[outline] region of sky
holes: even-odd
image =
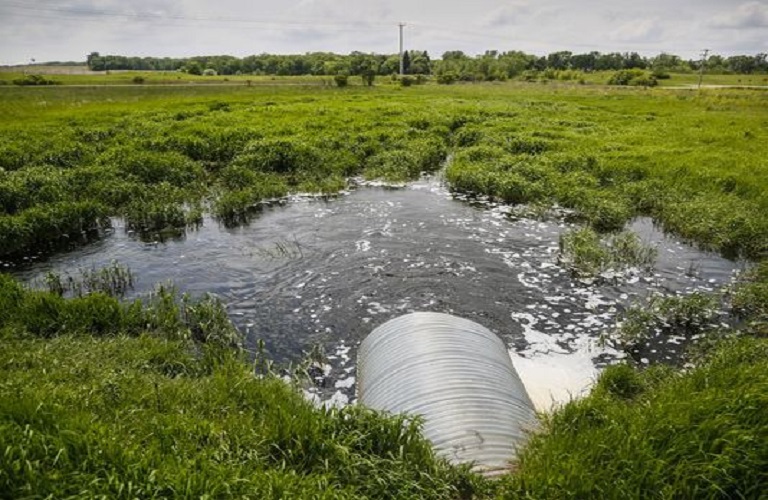
[[[405,49],[427,50],[434,59],[449,50],[461,50],[473,56],[488,50],[519,50],[539,55],[566,49],[578,53],[596,50],[602,52],[637,52],[648,57],[664,52],[695,60],[705,48],[718,55],[768,53],[768,0],[402,0],[0,0],[0,65],[23,64],[34,61],[83,61],[89,52],[135,56],[177,57],[223,54],[238,56],[263,53],[292,54],[320,51],[347,53],[354,51],[391,54],[398,52],[398,23],[404,23]]]

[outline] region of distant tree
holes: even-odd
[[[373,57],[367,56],[362,58],[355,67],[362,79],[364,84],[368,86],[373,86],[374,81],[379,69],[379,62]]]
[[[403,74],[409,74],[410,72],[410,58],[409,51],[404,51],[402,59]]]
[[[99,66],[103,67],[103,62],[100,56],[99,52],[93,52],[88,54],[86,60],[87,67],[92,71],[96,71]]]
[[[504,74],[508,78],[512,78],[518,76],[531,67],[535,59],[535,57],[520,51],[511,51],[509,52],[501,53],[497,59],[497,64],[498,70]]]
[[[624,66],[625,69],[645,69],[647,66],[647,61],[641,56],[635,52],[631,52],[633,53],[624,54],[625,61]]]
[[[444,52],[441,59],[444,61],[461,61],[470,59],[463,51],[458,50],[456,51],[448,51]]]
[[[619,53],[615,53],[601,54],[598,55],[596,61],[595,69],[600,71],[609,70],[618,70],[623,69],[624,65],[624,57]]]
[[[755,57],[743,55],[739,55],[735,56],[729,57],[726,60],[726,64],[729,70],[735,73],[742,74],[752,74],[757,68],[757,60]]]
[[[431,62],[428,53],[425,51],[414,51],[409,51],[409,56],[408,73],[413,74],[419,74],[426,75],[431,73]]]
[[[399,72],[399,55],[395,54],[395,55],[390,56],[385,60],[381,66],[380,70],[381,74],[388,75],[394,74]]]
[[[552,53],[547,56],[547,67],[552,69],[559,70],[565,70],[570,68],[570,61],[572,54],[570,51],[561,51]]]
[[[585,54],[576,54],[571,56],[570,60],[571,68],[579,70],[589,72],[596,70],[597,66],[597,60],[601,53],[593,51]]]
[[[202,75],[203,69],[201,65],[196,61],[191,61],[186,65],[185,69],[188,74],[195,75]]]
[[[687,64],[685,64],[679,56],[665,53],[660,53],[659,55],[650,59],[650,67],[655,70],[660,69],[660,70],[671,71],[686,69]]]

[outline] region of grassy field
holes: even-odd
[[[105,72],[90,71],[86,66],[31,66],[25,67],[15,66],[0,68],[0,85],[11,85],[14,80],[22,78],[26,75],[41,75],[62,85],[183,85],[198,84],[233,85],[317,85],[334,86],[333,76],[312,76],[232,75],[204,76],[175,71],[143,71],[121,70]],[[538,76],[539,83],[552,84],[607,85],[615,71],[605,71],[585,72],[574,70],[552,72],[552,78],[548,78],[546,71]],[[719,86],[768,86],[768,75],[762,74],[745,75],[705,73],[702,85]],[[667,87],[698,86],[699,76],[695,71],[688,73],[671,73],[668,78],[658,80],[658,86]],[[388,76],[378,76],[375,81],[380,85],[392,84],[392,79]],[[349,81],[350,85],[364,86],[361,77],[351,77]],[[520,76],[516,80],[524,80],[525,76]]]
[[[355,175],[401,181],[445,167],[445,177],[453,189],[535,207],[562,206],[585,226],[562,240],[584,273],[607,263],[642,264],[651,258],[622,228],[635,216],[648,215],[667,230],[712,251],[760,262],[768,256],[768,165],[764,160],[768,134],[768,91],[739,89],[697,91],[510,82],[501,84],[354,87],[343,89],[318,85],[1,87],[0,96],[0,260],[14,260],[97,239],[113,215],[124,217],[128,228],[151,240],[185,232],[209,212],[226,225],[246,221],[260,202],[298,191],[336,193]],[[1,274],[0,434],[6,446],[0,461],[0,487],[3,497],[256,495],[331,498],[594,497],[637,496],[751,498],[768,488],[768,478],[755,474],[768,468],[765,340],[768,317],[768,268],[763,262],[729,297],[748,336],[712,348],[698,369],[682,374],[661,368],[640,374],[626,367],[607,370],[594,394],[555,413],[522,456],[517,473],[494,485],[437,460],[414,426],[359,410],[327,411],[309,407],[290,387],[270,377],[256,378],[237,346],[237,335],[214,300],[196,302],[164,289],[143,302],[123,303],[109,286],[76,296],[59,288],[33,293]],[[601,238],[611,242],[612,252],[599,246]]]

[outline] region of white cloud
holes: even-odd
[[[739,5],[736,9],[726,12],[722,12],[712,18],[710,25],[715,28],[725,28],[729,29],[762,28],[768,27],[768,3],[754,1]]]
[[[0,0],[0,19],[4,20],[0,36],[0,65],[30,60],[82,60],[88,52],[178,57],[207,54],[300,53],[317,50],[345,53],[355,50],[366,52],[393,53],[397,51],[397,21],[406,22],[406,46],[438,55],[448,50],[461,50],[469,54],[479,54],[488,49],[520,50],[541,55],[560,50],[604,52],[634,50],[649,56],[663,51],[696,58],[703,46],[723,55],[750,54],[765,51],[768,38],[760,28],[768,25],[768,0],[698,0],[689,3],[666,0],[611,0],[476,0],[455,3],[442,0],[161,0]]]
[[[652,42],[660,40],[664,33],[664,29],[659,21],[654,19],[639,19],[624,23],[613,30],[609,34],[609,39],[621,42]]]
[[[505,4],[497,8],[487,15],[483,23],[485,26],[493,28],[521,24],[531,11],[530,6],[524,2],[505,2]]]

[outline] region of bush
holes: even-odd
[[[636,86],[641,86],[652,87],[657,85],[656,78],[649,72],[639,69],[628,69],[626,70],[620,70],[614,73],[610,78],[608,82],[609,85]]]
[[[404,87],[409,87],[415,84],[416,83],[416,79],[412,76],[408,75],[404,75],[398,78],[401,86]]]
[[[437,75],[436,80],[438,84],[449,85],[455,83],[458,79],[458,75],[454,72],[444,72],[446,73],[441,73]]]
[[[334,81],[337,87],[344,87],[348,86],[348,82],[349,78],[348,75],[344,74],[338,74],[334,76]]]
[[[36,86],[53,85],[57,85],[61,83],[52,79],[48,79],[41,75],[26,75],[25,77],[19,78],[13,80],[13,84],[21,86]]]
[[[132,82],[135,84],[144,84],[145,82],[145,78],[142,76],[137,75],[132,78]]]

